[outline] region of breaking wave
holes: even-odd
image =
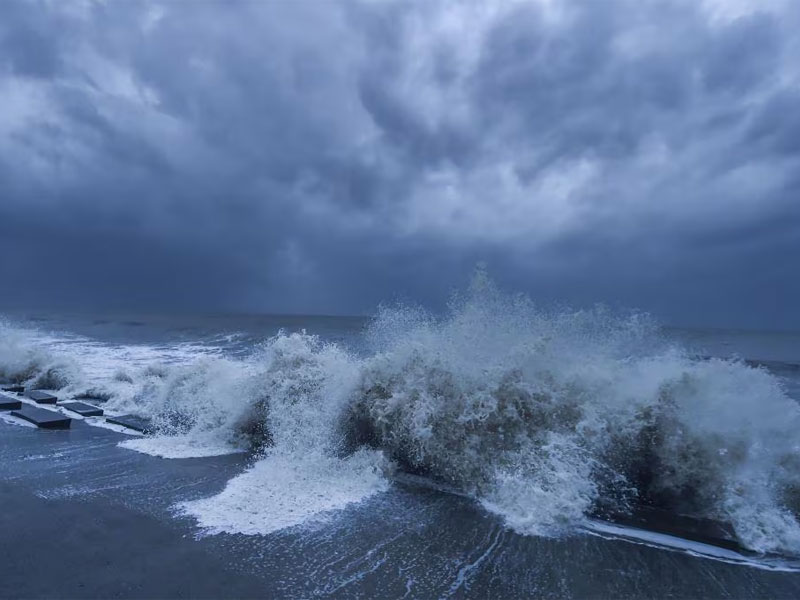
[[[754,551],[800,553],[800,448],[797,441],[800,407],[786,394],[778,379],[741,361],[699,358],[662,338],[658,326],[644,315],[615,316],[605,310],[548,312],[540,310],[526,297],[505,295],[480,273],[467,293],[455,299],[442,318],[408,307],[382,308],[365,335],[370,351],[361,356],[305,333],[277,334],[244,359],[228,359],[215,352],[197,351],[185,360],[120,367],[105,378],[87,379],[81,361],[34,348],[7,325],[0,340],[0,376],[105,397],[108,409],[154,417],[162,433],[146,443],[145,451],[170,456],[170,443],[183,449],[174,456],[187,456],[186,448],[220,447],[255,450],[260,458],[247,472],[233,479],[220,495],[181,506],[209,531],[269,532],[316,517],[385,489],[393,468],[410,471],[448,484],[472,496],[521,534],[560,535],[576,530],[592,516],[622,513],[643,505],[730,523],[741,543]]]

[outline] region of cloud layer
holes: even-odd
[[[370,311],[379,301],[405,298],[436,305],[483,259],[502,284],[550,302],[634,305],[681,323],[800,328],[800,284],[796,264],[800,251],[800,9],[788,2],[601,1],[544,0],[488,2],[70,2],[7,0],[0,4],[0,277],[4,282],[3,305],[349,313]]]

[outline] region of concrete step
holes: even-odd
[[[0,394],[0,410],[13,410],[20,409],[22,405],[20,400],[3,395]]]
[[[100,416],[104,414],[104,410],[97,407],[83,402],[75,401],[68,402],[62,402],[57,405],[85,417]]]
[[[106,422],[119,425],[144,433],[153,433],[154,431],[151,420],[133,415],[120,415],[122,416],[107,417]]]
[[[23,385],[15,384],[0,384],[0,390],[4,392],[17,393],[23,393],[25,389]]]
[[[26,393],[27,397],[33,400],[39,404],[56,404],[57,400],[58,400],[56,396],[52,394],[38,390],[34,390]]]
[[[70,427],[72,419],[54,411],[30,406],[26,406],[18,410],[13,410],[10,414],[30,422],[41,428],[50,429],[66,429]]]

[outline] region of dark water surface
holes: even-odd
[[[796,598],[800,592],[800,574],[770,572],[587,535],[556,539],[516,535],[469,499],[397,483],[389,491],[320,521],[264,536],[222,535],[199,537],[190,519],[175,516],[171,507],[179,501],[201,497],[220,490],[228,478],[245,467],[249,459],[243,455],[174,461],[155,458],[116,447],[124,435],[79,424],[71,431],[46,432],[0,423],[0,520],[3,539],[0,597],[289,597],[436,598],[442,597],[505,598],[533,597],[554,598]]]

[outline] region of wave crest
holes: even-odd
[[[640,314],[617,319],[604,310],[548,314],[538,311],[527,298],[504,296],[487,282],[453,304],[448,315],[439,321],[406,309],[382,311],[372,331],[378,353],[364,362],[361,384],[343,426],[351,442],[381,448],[406,468],[437,478],[478,497],[488,509],[503,515],[510,526],[523,533],[552,534],[573,528],[593,513],[625,512],[638,503],[731,523],[743,544],[757,551],[800,551],[796,493],[800,472],[796,439],[800,411],[771,374],[736,361],[696,359],[660,338],[656,325]]]

